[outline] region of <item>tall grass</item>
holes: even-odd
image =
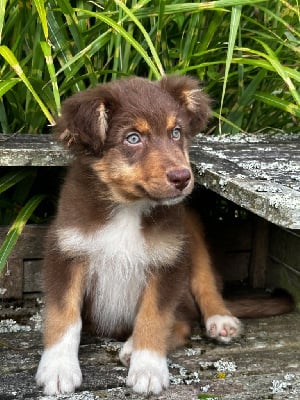
[[[215,114],[220,123],[214,123],[214,133],[243,131],[254,132],[266,128],[283,130],[288,132],[299,131],[300,101],[299,89],[300,83],[300,16],[298,0],[219,0],[208,2],[190,2],[162,0],[133,0],[129,1],[117,0],[99,1],[35,0],[31,2],[23,0],[0,0],[0,62],[0,122],[2,132],[45,132],[54,122],[54,117],[59,113],[61,100],[75,92],[118,77],[135,74],[156,79],[165,73],[193,74],[203,80],[207,91],[213,99]]]
[[[208,2],[171,0],[72,0],[0,0],[0,132],[39,133],[48,132],[60,110],[62,99],[88,87],[123,76],[136,75],[157,79],[166,73],[191,74],[202,80],[213,101],[215,119],[210,128],[211,133],[235,133],[240,131],[255,132],[265,129],[299,133],[300,101],[300,21],[299,0],[217,0]],[[43,199],[43,195],[29,198],[23,195],[22,206],[17,214],[12,213],[13,226],[0,250],[0,272],[8,256],[25,223]],[[27,178],[23,171],[14,176],[7,172],[0,180],[0,191],[7,193],[7,184],[23,188]],[[10,215],[8,202],[0,202],[0,215]]]

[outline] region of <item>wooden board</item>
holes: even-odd
[[[198,399],[229,400],[285,400],[300,400],[300,338],[299,334],[300,322],[300,314],[293,313],[286,315],[264,319],[256,319],[244,321],[244,335],[230,345],[221,345],[205,338],[203,330],[197,329],[186,346],[170,354],[168,358],[171,382],[169,389],[158,395],[143,396],[134,392],[124,384],[129,369],[121,365],[118,355],[122,343],[107,339],[83,336],[80,347],[79,355],[83,376],[83,385],[72,395],[59,396],[58,399],[81,400],[97,400],[101,399],[114,400],[194,400]],[[30,319],[29,311],[23,308],[23,312],[29,317],[22,322],[18,333],[0,333],[0,399],[12,400],[56,399],[54,397],[43,397],[41,389],[36,386],[34,378],[42,349],[41,333],[32,327],[30,331],[26,331],[26,327],[34,326],[35,322]],[[22,310],[18,306],[17,317],[11,308],[0,310],[0,317],[4,314],[6,319],[11,318],[20,322]],[[36,322],[37,311],[33,308],[32,313]]]
[[[292,229],[300,229],[300,135],[262,135],[256,136],[244,135],[217,137],[207,137],[200,135],[196,139],[191,147],[190,155],[192,164],[194,165],[196,178],[199,183],[241,206],[251,211],[272,223]]]
[[[194,166],[196,179],[199,183],[267,220],[276,224],[292,229],[300,229],[300,135],[240,135],[233,136],[209,137],[201,135],[197,137],[191,147],[190,153],[191,161]],[[0,166],[64,166],[69,164],[71,158],[69,153],[55,142],[51,135],[28,135],[0,135]]]
[[[6,267],[0,277],[0,299],[10,298],[19,299],[23,298],[24,294],[35,294],[41,291],[41,267],[43,255],[43,244],[47,229],[47,225],[31,225],[25,227],[20,238],[14,248],[12,253],[8,259]],[[0,227],[0,244],[4,239],[9,227]]]
[[[54,139],[51,135],[44,135],[40,134],[36,135],[22,134],[18,134],[6,135],[0,134],[0,166],[65,166],[69,164],[71,158],[69,152],[61,147]]]
[[[285,288],[287,290],[291,293],[296,303],[297,309],[300,310],[300,231],[292,231],[285,229],[281,229],[273,225],[270,230],[269,239],[269,249],[267,261],[268,265],[266,280],[266,284],[269,286]]]

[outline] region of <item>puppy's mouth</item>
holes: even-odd
[[[163,191],[158,194],[157,193],[153,193],[142,186],[139,185],[138,187],[141,192],[143,192],[144,198],[147,198],[154,203],[158,205],[165,205],[169,206],[177,204],[181,202],[191,193],[192,189],[188,190],[182,191],[178,193],[169,193],[164,195]]]
[[[163,205],[170,206],[178,204],[184,200],[186,196],[187,195],[182,195],[180,196],[168,198],[162,199],[153,200],[159,205]]]

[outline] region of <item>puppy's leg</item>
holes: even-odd
[[[241,324],[239,320],[233,316],[226,306],[217,286],[216,278],[213,270],[211,261],[201,228],[196,224],[197,217],[190,213],[187,216],[187,226],[191,236],[192,264],[192,273],[191,280],[192,292],[198,304],[203,315],[208,336],[216,339],[224,343],[228,343],[233,338],[238,336],[241,331]]]
[[[168,347],[168,341],[174,321],[174,309],[161,306],[160,308],[158,302],[159,296],[157,279],[152,275],[145,289],[139,310],[136,319],[133,334],[125,344],[121,352],[120,356],[124,364],[130,362],[130,366],[127,381],[127,385],[132,387],[134,391],[145,394],[149,393],[158,394],[163,389],[169,387],[169,375],[166,356]]]
[[[172,328],[170,337],[168,337],[167,352],[169,352],[179,347],[184,345],[187,341],[187,339],[191,332],[191,327],[187,322],[183,321],[175,321],[175,322]],[[132,353],[133,351],[133,336],[130,336],[124,344],[120,352],[119,357],[121,361],[125,366],[129,367]]]
[[[80,341],[81,325],[81,309],[83,286],[83,267],[81,264],[64,266],[69,271],[63,277],[68,277],[67,281],[60,282],[61,277],[56,275],[57,284],[51,289],[46,292],[45,320],[44,333],[44,344],[45,348],[41,358],[36,377],[37,384],[44,387],[44,393],[48,395],[52,395],[60,393],[69,393],[74,391],[76,387],[80,386],[82,379],[78,358],[78,350]]]
[[[168,347],[168,351],[171,351],[177,348],[185,345],[191,332],[191,326],[188,322],[184,321],[177,320],[174,324],[172,330],[171,336],[169,339]]]

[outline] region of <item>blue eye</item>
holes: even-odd
[[[181,131],[179,127],[175,127],[173,130],[171,135],[172,139],[177,140],[179,140],[181,136]]]
[[[134,133],[130,133],[126,138],[126,140],[129,144],[134,145],[135,145],[141,142],[141,139],[139,134],[135,132]]]

